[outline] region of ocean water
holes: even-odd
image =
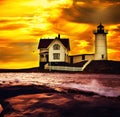
[[[57,90],[60,88],[69,89],[76,89],[82,91],[88,91],[93,92],[101,96],[112,97],[116,97],[120,96],[120,75],[102,74],[85,74],[73,73],[75,74],[69,73],[70,74],[66,73],[0,73],[0,86],[2,87],[7,86],[24,85],[32,85],[30,84],[39,85],[45,85],[49,87],[53,88]]]

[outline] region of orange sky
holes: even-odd
[[[0,9],[1,7],[0,14],[0,68],[26,68],[38,66],[39,57],[37,48],[38,44],[40,38],[56,37],[59,32],[62,37],[66,37],[70,39],[71,47],[72,51],[71,54],[94,53],[94,47],[93,49],[94,40],[94,36],[92,32],[101,21],[104,24],[105,28],[109,30],[108,39],[108,54],[109,60],[120,60],[120,17],[119,13],[120,9],[120,4],[119,0],[0,0]]]

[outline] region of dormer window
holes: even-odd
[[[54,50],[60,50],[60,45],[58,44],[54,44],[53,47]]]

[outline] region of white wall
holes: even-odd
[[[66,53],[67,53],[66,49],[64,47],[61,43],[60,41],[56,40],[54,42],[50,44],[49,49],[49,62],[65,62],[66,61],[65,54]],[[60,59],[53,59],[53,53],[60,53]],[[60,50],[54,50],[53,47],[54,44],[59,44],[60,46]]]
[[[73,56],[73,63],[77,63],[83,61],[82,59],[82,55],[77,55],[79,56]],[[85,55],[85,60],[94,60],[94,55],[92,54],[85,54],[84,57]]]
[[[82,56],[81,55],[79,56],[73,56],[73,63],[77,63],[82,61]]]
[[[86,55],[85,56],[85,60],[94,60],[94,55],[90,54]]]
[[[95,60],[107,60],[107,45],[106,34],[95,34]],[[105,58],[102,58],[102,54],[104,57]]]

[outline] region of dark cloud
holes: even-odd
[[[104,2],[115,3],[115,2],[120,3],[120,0],[99,0],[100,2]]]
[[[88,1],[85,3],[86,4],[81,6],[75,3],[79,1],[80,0],[75,0],[73,5],[69,8],[67,8],[63,9],[63,13],[62,18],[64,18],[68,20],[68,21],[80,23],[88,23],[95,24],[101,21],[102,22],[106,24],[115,24],[120,23],[120,12],[119,14],[120,8],[120,4],[115,4],[115,0],[114,3],[113,5],[107,5],[107,4],[106,2],[106,7],[101,5],[103,4],[102,3],[98,6],[92,3],[91,4],[91,5],[87,2],[91,2],[90,1]],[[85,0],[81,0],[83,1]],[[116,1],[117,3],[117,0]]]
[[[104,12],[105,13],[107,18],[107,22],[109,22],[109,24],[112,23],[110,24],[115,24],[120,23],[120,4],[116,5],[110,6],[107,8],[106,9]],[[108,16],[109,17],[107,17],[107,16]]]
[[[80,2],[91,3],[97,0],[73,0],[73,3]]]
[[[65,18],[70,21],[80,23],[91,23],[92,22],[91,15],[94,14],[95,8],[88,7],[82,6],[81,7],[76,5],[74,5],[70,8],[63,9],[63,18]]]
[[[11,62],[9,61],[13,62],[22,61],[20,62],[25,61],[30,61],[34,59],[34,57],[31,57],[34,50],[36,50],[36,48],[37,44],[33,42],[12,42],[8,44],[7,45],[7,46],[0,47],[0,61],[3,62]]]
[[[105,3],[105,2],[112,3],[120,3],[120,0],[73,0],[73,3],[79,2],[92,3],[96,2]]]

